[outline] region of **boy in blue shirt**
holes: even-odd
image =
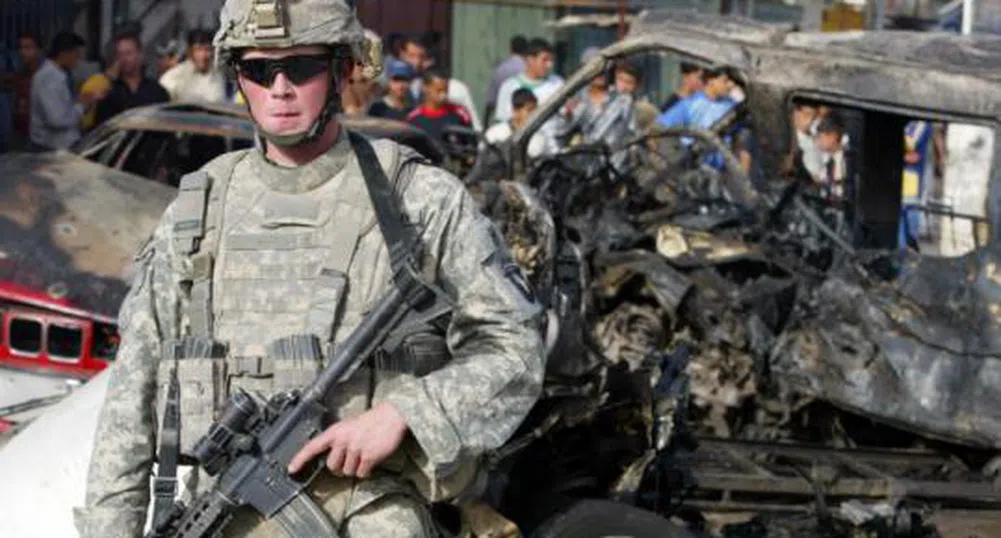
[[[669,109],[657,117],[657,123],[663,127],[690,127],[704,129],[709,129],[730,112],[738,103],[729,97],[738,85],[741,76],[732,68],[727,66],[720,66],[705,72],[705,88],[677,102]],[[722,169],[724,165],[723,157],[716,151],[705,158],[705,164],[717,169]],[[687,146],[691,144],[691,139],[683,138],[682,143]],[[723,140],[729,144],[731,136],[726,135]]]

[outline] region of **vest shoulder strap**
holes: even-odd
[[[190,270],[187,285],[188,292],[186,314],[188,335],[199,337],[212,337],[212,295],[211,282],[222,219],[224,199],[235,168],[251,149],[223,154],[209,162],[199,170],[181,177],[178,196],[175,203],[173,233],[176,253],[188,258]]]

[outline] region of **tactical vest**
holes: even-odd
[[[158,372],[157,410],[162,418],[172,372],[176,369],[179,390],[180,454],[186,457],[199,437],[205,433],[233,390],[239,387],[263,398],[310,384],[322,367],[330,346],[343,339],[363,316],[365,305],[346,302],[351,265],[373,263],[371,259],[355,260],[361,239],[378,228],[357,158],[348,158],[343,171],[316,188],[299,194],[276,192],[265,187],[240,191],[231,184],[252,150],[223,155],[198,172],[183,177],[174,211],[173,236],[179,284],[186,293],[181,337],[165,344]],[[440,292],[434,307],[413,314],[393,333],[371,363],[346,381],[327,402],[328,409],[363,408],[366,403],[346,400],[370,393],[374,375],[407,373],[420,376],[440,368],[449,359],[444,337],[452,305]],[[375,144],[378,163],[396,188],[410,180],[420,156],[393,144]],[[302,335],[312,335],[329,348],[318,353],[316,346],[304,345]]]

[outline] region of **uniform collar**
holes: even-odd
[[[304,193],[320,187],[336,176],[346,165],[352,153],[349,141],[342,125],[337,141],[325,152],[309,163],[298,167],[288,167],[277,165],[266,158],[263,152],[264,144],[258,144],[258,148],[251,152],[250,161],[252,168],[259,179],[273,191],[292,194]]]

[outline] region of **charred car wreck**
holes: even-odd
[[[476,500],[434,507],[436,519],[457,537],[684,537],[861,536],[869,537],[996,536],[1001,523],[1001,489],[994,485],[1001,465],[1001,413],[998,408],[1001,296],[995,232],[1001,224],[1001,154],[992,146],[1001,116],[1001,40],[912,33],[812,34],[741,19],[652,10],[635,20],[628,38],[602,51],[541,107],[508,147],[486,147],[465,181],[500,228],[546,309],[548,367],[543,396],[509,444],[489,456],[489,473]],[[157,216],[170,197],[169,189],[82,159],[122,169],[149,143],[164,171],[175,172],[177,157],[191,156],[169,128],[137,114],[86,140],[79,154],[12,158],[0,164],[42,175],[42,186],[21,179],[6,186],[12,201],[0,213],[15,237],[43,237],[33,248],[58,251],[74,270],[41,278],[24,268],[40,254],[13,241],[2,253],[12,281],[43,290],[68,281],[70,298],[92,311],[111,312],[124,289],[119,273],[129,258],[117,248],[97,265],[77,243],[113,236],[131,251],[141,239],[125,232],[152,229],[152,222],[91,223],[80,215],[95,211],[86,181],[134,202],[123,215]],[[659,61],[681,58],[707,66],[727,65],[739,72],[747,99],[710,129],[649,127],[620,147],[580,145],[528,162],[528,140],[592,79],[623,59],[634,59],[655,72]],[[982,182],[961,174],[956,189],[980,193],[975,207],[924,200],[908,208],[927,216],[926,226],[951,241],[919,238],[920,253],[899,243],[905,182],[905,127],[914,120],[970,125],[983,134],[968,145],[970,155],[990,156]],[[857,157],[854,194],[835,204],[817,194],[815,184],[791,177],[786,165],[796,139],[790,111],[800,102],[845,109],[851,119],[851,146]],[[733,151],[733,129],[742,129],[754,141],[751,161]],[[250,143],[241,118],[231,118],[233,133],[191,131]],[[147,167],[141,174],[169,182],[171,178]],[[89,294],[114,278],[113,293]],[[724,164],[716,169],[702,165],[710,153]],[[174,122],[185,110],[165,110]]]
[[[543,105],[508,146],[487,148],[466,181],[496,222],[548,308],[549,371],[544,397],[507,450],[496,455],[488,502],[530,535],[543,536],[684,536],[688,532],[719,536],[992,536],[1001,506],[1001,489],[994,487],[1001,436],[1001,349],[997,341],[1001,294],[996,241],[1001,154],[992,148],[1001,117],[999,66],[1001,39],[902,32],[815,34],[738,18],[655,10],[637,18],[628,38],[606,49],[571,78],[561,92]],[[746,99],[711,129],[655,127],[619,148],[578,145],[528,162],[527,141],[591,80],[626,58],[649,66],[657,57],[733,67],[742,75]],[[972,144],[988,157],[978,177],[963,176],[938,189],[981,189],[976,206],[937,203],[928,196],[907,204],[905,128],[912,120],[974,126],[980,134]],[[844,110],[857,162],[854,195],[836,203],[819,195],[815,183],[792,176],[788,162],[795,149],[794,107],[801,103]],[[750,167],[726,141],[736,124],[754,136],[754,160]],[[906,211],[922,213],[926,232],[920,244],[899,241]],[[963,249],[942,248],[932,229],[965,234]],[[708,153],[718,154],[726,165],[715,169],[701,164]]]

